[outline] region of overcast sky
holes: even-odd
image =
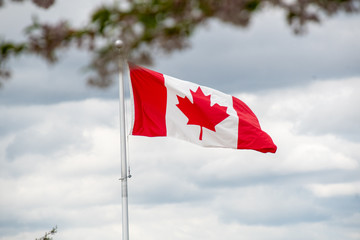
[[[278,147],[277,154],[264,154],[252,151],[204,148],[177,139],[129,137],[129,156],[132,177],[129,181],[129,201],[130,239],[139,240],[171,239],[192,240],[204,239],[299,240],[307,239],[326,240],[360,240],[360,234],[360,41],[360,16],[337,16],[326,20],[320,25],[311,25],[306,35],[295,37],[286,25],[282,12],[266,11],[257,15],[248,29],[241,29],[215,22],[198,29],[191,40],[192,48],[166,56],[159,56],[153,69],[171,76],[209,86],[236,96],[248,104],[258,117],[262,127],[272,138]],[[65,52],[59,65],[50,66],[35,57],[22,57],[11,62],[13,76],[0,91],[0,240],[18,240],[39,238],[57,224],[58,232],[53,239],[65,240],[86,239],[121,239],[121,213],[118,96],[116,85],[104,91],[88,87],[82,69],[89,62],[86,54],[73,51]],[[0,35],[8,39],[21,39],[22,29],[34,13],[45,19],[53,21],[62,17],[69,18],[76,24],[84,23],[90,10],[99,5],[101,1],[83,1],[60,1],[49,11],[38,10],[29,3],[23,4],[7,3],[0,11]]]

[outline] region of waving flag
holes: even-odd
[[[249,107],[243,102],[237,98],[207,87],[197,85],[197,84],[177,79],[136,65],[130,64],[130,75],[132,91],[132,99],[134,108],[134,112],[131,134],[150,137],[170,136],[188,141],[207,147],[219,147],[241,149],[251,149],[265,153],[270,152],[275,153],[277,148],[270,136],[261,129],[258,119]]]

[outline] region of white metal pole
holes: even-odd
[[[121,52],[119,59],[119,104],[120,126],[120,137],[121,171],[121,186],[122,208],[122,232],[123,240],[129,240],[129,233],[128,212],[128,197],[127,178],[128,180],[127,171],[127,140],[125,123],[125,119],[124,84],[123,74],[124,72],[124,62],[123,53]],[[123,46],[123,42],[120,40],[116,40],[115,45],[120,51],[122,51]]]

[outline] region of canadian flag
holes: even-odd
[[[268,134],[261,130],[258,119],[249,107],[243,102],[237,98],[207,87],[197,85],[197,84],[177,79],[133,64],[129,64],[133,106],[134,106],[131,134],[150,137],[165,136],[173,137],[189,141],[207,147],[219,147],[241,149],[251,149],[265,153],[270,152],[275,153],[277,148]]]

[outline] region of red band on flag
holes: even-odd
[[[166,114],[167,92],[163,75],[145,68],[134,65],[130,65],[130,74],[133,93],[134,105],[134,111],[135,117],[132,131],[132,135],[138,135],[151,137],[158,136],[166,136],[166,120],[165,116]]]
[[[239,119],[238,128],[238,140],[237,149],[251,149],[259,151],[264,153],[268,152],[275,153],[277,149],[276,145],[273,142],[271,138],[268,134],[261,130],[261,128],[257,118],[250,108],[243,102],[236,97],[232,97],[233,99],[233,106],[237,114]]]
[[[265,153],[270,152],[275,153],[277,148],[268,134],[261,129],[258,119],[252,111],[245,103],[238,99],[210,88],[200,86],[196,84],[184,81],[141,67],[135,65],[129,64],[134,112],[132,130],[131,134],[135,135],[152,137],[163,136],[171,136],[195,143],[203,146],[212,147],[224,147],[242,149],[251,149]],[[198,127],[192,126],[197,124],[200,128],[200,133]]]

